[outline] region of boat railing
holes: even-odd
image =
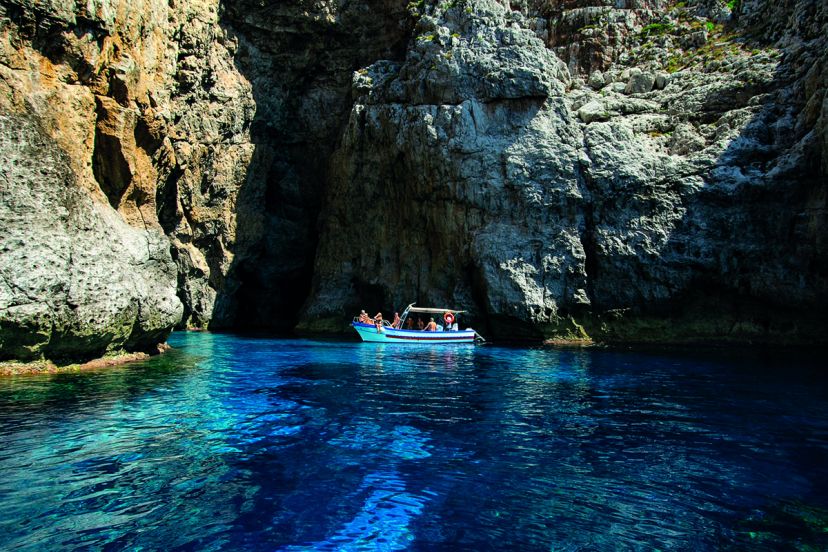
[[[392,327],[392,323],[389,321],[383,318],[382,323],[383,327]],[[359,320],[359,316],[354,316],[353,318],[353,322],[356,323],[364,323]]]

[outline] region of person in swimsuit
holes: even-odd
[[[382,324],[383,320],[381,311],[380,313],[379,311],[375,316],[374,318],[374,322],[376,326],[378,332],[382,332]]]
[[[396,311],[394,314],[394,319],[392,324],[392,328],[399,329],[401,329],[401,320],[399,315]]]
[[[430,318],[429,322],[426,326],[424,331],[437,331],[437,326],[434,320],[434,318]]]

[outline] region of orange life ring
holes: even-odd
[[[446,312],[443,317],[447,325],[451,325],[454,321],[454,315],[450,312]]]

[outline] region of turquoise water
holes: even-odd
[[[828,549],[828,378],[812,362],[779,354],[719,355],[457,346],[424,349],[416,346],[264,339],[202,333],[173,334],[174,351],[145,363],[87,373],[0,378],[0,550],[220,550],[432,550],[436,549],[615,550]]]

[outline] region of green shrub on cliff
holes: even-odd
[[[409,13],[412,17],[419,17],[423,14],[424,0],[413,0],[407,4],[406,8]]]
[[[639,34],[641,38],[646,38],[652,36],[658,36],[674,32],[675,26],[671,21],[666,23],[652,23],[643,27]]]

